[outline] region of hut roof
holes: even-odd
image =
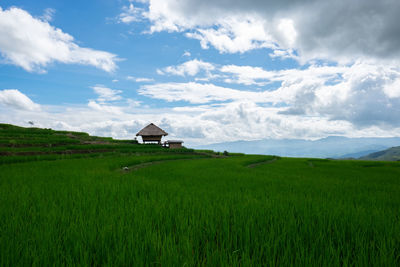
[[[136,134],[136,136],[165,136],[169,134],[167,133],[157,126],[152,123],[151,123],[145,127]]]
[[[185,143],[181,140],[167,140],[166,143],[173,144],[178,144]]]

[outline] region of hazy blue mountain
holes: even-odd
[[[360,159],[365,160],[372,160],[391,161],[400,161],[400,146],[396,147],[393,147],[385,150],[372,153],[366,156],[360,158]]]
[[[350,158],[356,159],[361,157],[366,156],[372,153],[376,152],[376,150],[369,150],[365,151],[362,151],[354,153],[346,154],[339,157],[341,159],[352,159]]]
[[[220,143],[198,146],[194,148],[201,149],[210,149],[218,151],[240,152],[250,154],[263,154],[284,156],[291,157],[307,157],[330,158],[343,158],[353,154],[357,158],[373,152],[380,151],[395,146],[400,146],[400,137],[386,138],[350,138],[335,136],[331,136],[329,137],[312,141],[311,140],[295,139],[268,139],[252,141],[240,141]]]

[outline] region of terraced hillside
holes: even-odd
[[[131,154],[147,154],[152,153],[165,154],[172,153],[177,154],[194,153],[194,150],[184,148],[172,151],[158,145],[143,145],[139,144],[134,140],[116,140],[111,138],[91,136],[86,133],[81,132],[61,131],[55,131],[50,129],[32,128],[27,128],[6,124],[0,124],[0,163],[30,161],[34,160],[72,158],[91,157],[108,154],[118,154],[122,153]]]

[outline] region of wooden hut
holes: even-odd
[[[182,145],[183,141],[179,140],[169,140],[165,142],[165,146],[169,147],[171,149],[178,148],[182,148]]]
[[[161,144],[161,140],[162,136],[166,136],[169,134],[157,126],[152,123],[151,123],[145,127],[136,134],[136,136],[141,136],[143,141],[143,143],[155,143]]]

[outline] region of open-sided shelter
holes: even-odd
[[[141,136],[143,141],[143,143],[152,143],[157,142],[155,143],[161,144],[161,140],[162,136],[166,136],[169,134],[157,126],[152,123],[151,123],[145,127],[136,134],[136,136]]]

